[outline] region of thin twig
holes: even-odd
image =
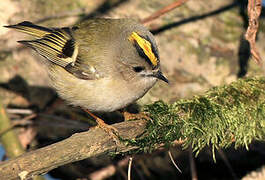
[[[7,113],[12,114],[33,114],[34,112],[30,109],[19,109],[7,108],[6,111]]]
[[[176,168],[181,174],[182,172],[180,168],[179,168],[175,162],[173,157],[172,156],[171,152],[169,151],[168,150],[168,154],[169,156],[171,161]]]
[[[129,158],[128,169],[128,180],[131,180],[131,170],[132,162],[133,158],[131,157]]]
[[[145,24],[146,23],[155,19],[156,19],[166,13],[173,10],[174,9],[182,5],[187,1],[189,0],[178,0],[178,1],[171,4],[157,11],[148,17],[145,18],[141,20],[141,23]]]
[[[258,20],[261,13],[262,5],[262,0],[249,0],[248,3],[248,10],[249,24],[246,32],[245,35],[246,41],[247,39],[249,43],[251,48],[251,53],[257,63],[261,65],[262,64],[262,60],[256,46],[255,42],[258,29],[259,25],[259,21]]]

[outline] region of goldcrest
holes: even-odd
[[[142,25],[130,19],[90,19],[72,27],[56,28],[48,28],[36,25],[26,21],[15,25],[6,26],[4,27],[13,28],[31,35],[37,39],[20,41],[19,42],[32,48],[45,58],[46,63],[52,85],[61,97],[71,104],[95,112],[111,112],[123,108],[139,99],[156,83],[158,79],[168,82],[161,72],[158,50],[153,35]]]

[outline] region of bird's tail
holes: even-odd
[[[44,27],[36,25],[28,21],[25,21],[18,24],[14,25],[3,26],[5,27],[8,28],[13,28],[25,33],[26,33],[35,37],[40,38],[44,37],[44,36],[53,32],[53,29],[51,29]]]

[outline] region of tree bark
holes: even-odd
[[[30,178],[36,175],[43,174],[55,168],[71,162],[79,161],[85,159],[89,157],[97,156],[104,153],[108,153],[125,152],[136,148],[138,147],[127,146],[123,143],[116,144],[111,137],[107,135],[105,131],[99,128],[94,128],[86,132],[77,133],[66,139],[57,143],[36,150],[31,152],[26,153],[18,157],[1,163],[0,166],[0,175],[1,179],[10,180],[17,179],[21,179],[25,180]],[[124,122],[113,125],[119,131],[119,135],[124,138],[134,138],[140,135],[144,132],[145,126],[146,124],[144,120],[138,120],[136,121],[132,121]]]

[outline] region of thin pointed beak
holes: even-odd
[[[154,75],[153,73],[153,76],[167,83],[169,83],[168,79],[163,75],[161,71],[157,71]]]

